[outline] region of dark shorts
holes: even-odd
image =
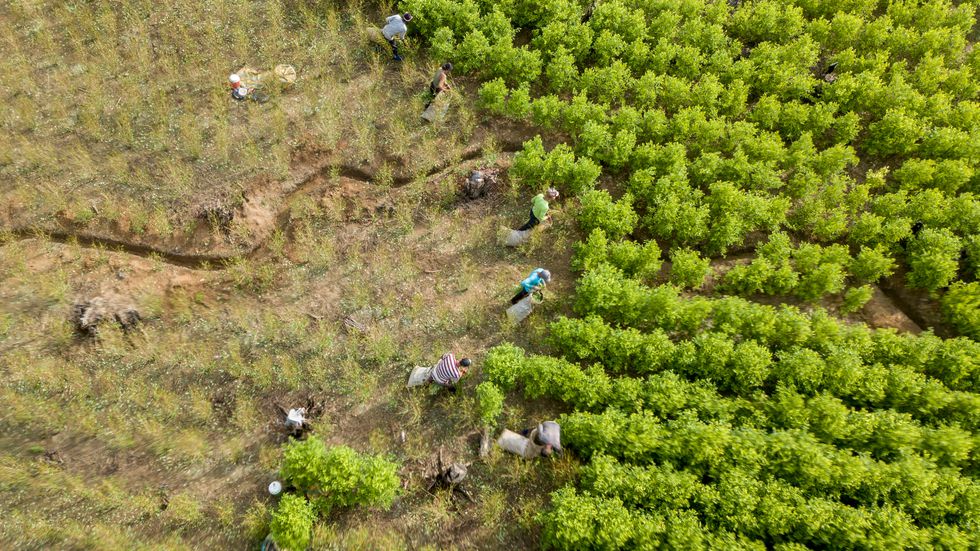
[[[530,213],[529,220],[522,226],[517,231],[526,231],[532,229],[540,223],[540,220],[536,218],[532,209]]]

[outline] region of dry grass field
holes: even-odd
[[[433,63],[409,44],[405,63],[395,66],[361,35],[388,7],[324,2],[125,2],[9,2],[0,7],[3,50],[0,119],[0,375],[0,538],[16,549],[250,549],[266,536],[273,501],[264,489],[277,474],[283,437],[275,405],[298,406],[311,399],[325,406],[313,425],[325,441],[388,455],[402,463],[403,494],[390,512],[362,510],[332,515],[314,528],[315,549],[481,548],[533,545],[533,518],[552,489],[566,482],[576,469],[571,461],[547,468],[495,454],[470,468],[477,504],[456,503],[444,492],[429,494],[424,483],[441,446],[452,460],[474,462],[479,439],[474,394],[482,352],[503,339],[523,342],[543,328],[545,316],[518,331],[505,323],[502,313],[513,284],[538,262],[566,266],[572,228],[560,220],[546,238],[515,252],[496,247],[496,232],[525,217],[525,202],[505,186],[479,201],[463,202],[456,187],[474,166],[508,166],[515,128],[492,128],[477,118],[465,91],[456,97],[449,124],[423,127],[417,119]],[[405,377],[410,366],[435,361],[446,349],[475,358],[477,369],[455,396],[405,392]],[[104,296],[136,306],[145,320],[135,332],[104,324],[95,339],[77,334],[68,319],[72,303]],[[236,103],[228,97],[227,75],[243,65],[266,69],[281,62],[296,66],[299,78],[289,90],[271,89],[268,103]],[[516,426],[533,421],[535,412],[511,405],[507,420]],[[555,293],[571,289],[566,267]],[[345,317],[362,324],[364,332],[345,328]]]

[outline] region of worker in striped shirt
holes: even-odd
[[[471,363],[468,358],[464,358],[458,361],[452,353],[446,353],[433,368],[431,374],[432,381],[439,385],[448,388],[451,392],[455,392],[456,385],[462,376],[466,374]]]

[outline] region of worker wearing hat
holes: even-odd
[[[543,221],[548,219],[548,212],[550,207],[549,202],[559,198],[559,193],[553,186],[544,193],[536,195],[532,200],[532,205],[529,219],[524,225],[519,228],[519,231],[526,231],[533,228]]]
[[[397,14],[391,16],[386,19],[386,24],[382,30],[382,34],[392,47],[394,61],[403,61],[399,54],[397,43],[395,39],[404,40],[408,29],[406,23],[412,20],[412,15],[407,12],[401,15]]]
[[[520,289],[516,295],[511,299],[511,304],[516,304],[526,297],[535,292],[543,289],[551,279],[551,272],[542,268],[537,268],[526,278],[520,282]]]

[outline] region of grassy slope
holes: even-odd
[[[499,225],[511,225],[524,216],[524,201],[506,193],[471,204],[459,204],[454,183],[476,160],[433,180],[423,178],[395,189],[386,184],[382,167],[374,185],[327,174],[290,198],[282,220],[256,253],[223,270],[186,269],[161,260],[41,238],[20,239],[7,234],[0,247],[0,537],[17,548],[241,548],[263,537],[270,502],[263,489],[279,467],[275,404],[297,404],[311,397],[326,403],[316,431],[331,442],[392,454],[405,464],[406,493],[391,512],[355,511],[323,521],[315,530],[317,548],[496,547],[534,545],[533,519],[551,489],[565,483],[575,469],[569,461],[555,468],[495,455],[471,468],[477,505],[452,505],[445,494],[429,495],[421,482],[442,445],[451,459],[472,462],[477,442],[471,379],[455,397],[405,392],[407,367],[432,361],[447,348],[475,357],[502,339],[526,342],[525,331],[538,332],[552,309],[562,309],[556,300],[519,332],[502,323],[503,305],[513,282],[538,263],[567,267],[569,228],[561,224],[523,252],[504,251],[493,245]],[[452,124],[441,129],[418,127],[416,117],[429,64],[409,48],[408,61],[396,71],[360,39],[365,22],[357,12],[268,12],[267,4],[173,1],[67,5],[14,2],[0,7],[0,26],[9,53],[0,64],[4,80],[0,174],[8,187],[0,200],[3,225],[113,236],[141,243],[197,242],[199,205],[216,202],[236,207],[255,183],[282,180],[329,154],[331,161],[376,171],[386,163],[408,175],[450,162],[478,130],[468,104],[458,105]],[[65,321],[73,300],[109,293],[130,297],[149,316],[138,335],[104,329],[97,343],[78,338]],[[284,61],[297,66],[301,79],[294,89],[264,105],[235,104],[226,97],[225,75],[244,63],[261,67]],[[205,231],[209,241],[256,242],[248,228],[232,228],[231,237]],[[512,405],[506,421],[515,429],[536,419],[537,413]],[[343,330],[343,317],[352,316],[368,328],[364,335]],[[559,293],[569,290],[570,277],[560,277]]]
[[[214,546],[237,548],[261,532],[261,516],[269,502],[262,490],[277,469],[280,437],[272,428],[276,404],[302,403],[309,395],[326,403],[316,431],[331,441],[377,452],[390,452],[405,463],[406,494],[377,531],[377,512],[364,511],[333,519],[318,529],[319,538],[340,538],[484,546],[490,542],[527,541],[530,518],[544,502],[545,490],[565,479],[571,464],[555,471],[497,456],[473,469],[481,503],[454,509],[443,496],[429,497],[420,481],[441,445],[454,460],[471,461],[476,457],[476,430],[472,379],[455,397],[406,392],[403,387],[407,367],[430,361],[450,347],[479,359],[485,349],[503,339],[527,340],[502,321],[502,309],[512,284],[530,264],[524,255],[493,246],[496,227],[520,216],[518,207],[491,199],[459,206],[438,191],[422,194],[421,205],[410,193],[392,193],[396,214],[406,208],[417,225],[407,228],[397,215],[331,223],[320,208],[303,221],[318,228],[312,244],[288,239],[280,254],[270,248],[246,268],[218,271],[192,270],[126,254],[31,239],[7,242],[0,250],[3,278],[3,397],[2,486],[5,535],[24,545],[87,546],[110,534],[124,544],[205,541]],[[132,298],[151,317],[138,335],[105,330],[96,344],[74,336],[64,320],[72,299],[114,291]],[[559,226],[550,235],[559,245],[526,252],[545,263],[568,264],[561,254],[567,233]],[[276,282],[260,293],[252,290],[255,279],[239,279],[240,274],[273,270]],[[331,249],[330,261],[299,261],[303,247]],[[345,331],[341,322],[348,314],[368,327],[364,335]],[[508,420],[516,427],[535,417],[516,407]],[[549,315],[545,312],[523,330],[540,328]]]

